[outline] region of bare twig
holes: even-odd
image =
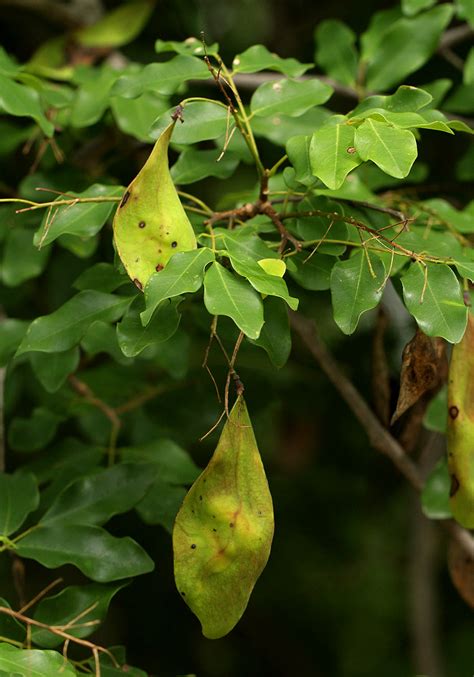
[[[462,24],[446,31],[442,37],[437,50],[441,50],[447,47],[451,47],[464,41],[469,39],[474,36],[474,29],[468,24]]]

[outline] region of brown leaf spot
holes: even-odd
[[[142,229],[146,227],[146,222],[144,221],[140,221],[138,225],[140,229],[141,228]]]
[[[171,244],[172,249],[173,248],[176,248],[178,244],[177,241],[173,241]]]
[[[352,154],[356,153],[356,148],[352,146],[351,146],[347,148],[347,153]]]
[[[137,288],[141,291],[143,291],[143,285],[136,277],[133,281]]]
[[[451,480],[450,495],[449,493],[450,498],[454,497],[460,487],[460,484],[458,479],[455,474],[451,475]]]
[[[161,272],[159,271],[163,270],[164,266],[161,264],[157,264],[155,268],[156,272]]]
[[[130,191],[127,190],[123,196],[119,206],[119,209],[125,206],[131,194]]]
[[[196,549],[197,545],[196,547],[196,544],[191,544],[191,549]]]
[[[452,420],[455,420],[459,414],[459,408],[456,406],[454,405],[449,407],[449,415]]]
[[[229,525],[230,528],[233,528],[234,527],[234,523],[232,522],[230,522]]]

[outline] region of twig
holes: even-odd
[[[111,424],[111,430],[108,449],[108,456],[109,464],[112,465],[115,459],[116,446],[118,435],[121,425],[121,420],[116,411],[106,403],[95,395],[89,386],[74,375],[72,374],[67,378],[74,390],[87,402],[101,411],[109,420]]]
[[[120,667],[112,653],[107,649],[90,641],[76,637],[64,631],[57,627],[46,624],[31,618],[19,612],[3,606],[0,606],[0,612],[16,619],[30,626],[38,627],[48,631],[69,641],[80,645],[87,648],[93,652],[98,652],[106,654],[113,660],[115,667]]]
[[[368,405],[362,396],[342,371],[319,337],[314,322],[291,310],[290,315],[291,326],[300,337],[310,353],[346,402],[367,433],[371,444],[375,449],[389,458],[416,491],[420,493],[424,485],[424,481],[416,464],[409,458],[400,444],[383,426]],[[466,552],[469,556],[474,558],[474,539],[469,532],[461,527],[452,520],[443,520],[441,523]]]
[[[445,32],[441,39],[438,47],[438,51],[443,49],[447,47],[451,47],[459,43],[469,39],[474,36],[474,29],[468,24],[463,24],[450,29]]]
[[[231,377],[234,377],[236,382],[238,394],[242,394],[244,389],[243,385],[239,377],[235,371],[235,364],[238,353],[242,342],[244,337],[244,334],[241,330],[236,341],[231,359],[229,363],[229,367],[225,387],[224,404],[226,415],[229,416],[229,391],[230,381]]]

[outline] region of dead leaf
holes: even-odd
[[[391,421],[391,426],[427,392],[438,387],[444,379],[446,371],[445,343],[442,339],[428,337],[419,328],[414,337],[405,347],[403,353],[400,380],[400,389],[396,409]]]

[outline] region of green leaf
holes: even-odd
[[[276,115],[270,118],[260,118],[256,116],[252,119],[252,128],[256,136],[265,138],[279,146],[284,147],[290,138],[299,135],[312,135],[315,129],[319,127],[327,121],[331,114],[327,109],[320,107],[316,107],[309,110],[302,115],[296,118],[283,115]]]
[[[71,586],[64,589],[56,595],[42,599],[37,606],[33,616],[34,620],[50,626],[62,627],[66,626],[68,634],[80,638],[86,637],[96,631],[106,616],[110,602],[117,592],[122,588],[124,584],[106,586],[97,584],[91,584],[80,586]],[[32,626],[31,631],[31,639],[36,645],[47,648],[54,648],[63,643],[64,639],[44,629]]]
[[[297,77],[301,75],[314,64],[308,63],[304,64],[292,58],[284,59],[273,53],[270,53],[267,48],[262,45],[254,45],[243,52],[234,58],[232,65],[234,73],[253,73],[264,70],[271,70],[280,72],[290,77]]]
[[[110,101],[110,106],[118,127],[123,132],[144,142],[151,142],[152,138],[149,132],[152,125],[156,118],[167,110],[169,104],[167,99],[165,99],[153,92],[145,92],[137,98],[112,97]]]
[[[88,356],[92,357],[98,354],[103,353],[110,355],[115,362],[126,365],[130,364],[134,360],[125,356],[119,346],[116,327],[112,325],[98,321],[91,324],[81,341],[81,346]]]
[[[10,474],[0,473],[0,537],[7,537],[21,527],[29,513],[33,511],[38,507],[39,501],[39,493],[37,483],[35,478],[31,473],[17,474]]]
[[[120,454],[122,459],[127,462],[141,462],[152,463],[156,469],[154,475],[159,480],[166,483],[179,485],[192,483],[196,478],[200,471],[187,452],[170,439],[157,439],[145,444],[132,447],[124,447],[120,449]]]
[[[0,321],[0,367],[4,367],[14,355],[26,332],[29,325],[27,321],[10,318],[5,318]]]
[[[443,387],[430,401],[423,420],[423,425],[429,430],[443,434],[446,434],[448,421],[448,410],[447,387]]]
[[[401,18],[384,26],[384,29],[379,31],[370,53],[366,84],[368,90],[382,91],[389,89],[425,64],[436,49],[441,35],[451,19],[453,12],[452,6],[444,3],[413,18]]]
[[[264,349],[273,365],[279,369],[285,365],[290,355],[292,342],[286,305],[280,299],[269,297],[264,304],[264,317],[265,321],[258,339],[250,341],[254,344]]]
[[[331,271],[335,263],[335,258],[318,252],[311,255],[307,252],[301,252],[292,257],[292,261],[295,265],[295,269],[289,271],[290,276],[303,288],[313,291],[318,291],[325,290],[330,288],[330,281]]]
[[[56,568],[65,564],[73,564],[89,578],[98,582],[109,582],[150,572],[154,567],[154,563],[143,549],[130,537],[120,538],[113,537],[99,526],[54,524],[50,526],[41,525],[32,530],[16,543],[16,551],[19,556],[35,560],[47,568]]]
[[[101,66],[103,67],[94,69],[86,67],[81,67],[75,72],[74,79],[79,86],[71,107],[70,124],[74,127],[80,128],[90,126],[94,124],[100,120],[107,109],[110,101],[110,91],[114,83],[119,75],[118,71],[107,66]]]
[[[350,86],[355,85],[357,77],[358,54],[355,46],[356,36],[354,32],[341,21],[328,19],[319,23],[315,31],[316,50],[315,60],[329,76],[340,82]]]
[[[255,90],[250,102],[250,109],[252,114],[260,117],[264,117],[283,114],[292,117],[298,117],[310,109],[326,102],[332,95],[334,89],[317,79],[310,79],[302,81],[287,79],[273,81],[262,84]]]
[[[429,8],[436,4],[437,0],[401,0],[401,5],[403,13],[408,16],[413,16],[417,14],[421,11]]]
[[[37,351],[50,353],[68,350],[77,344],[85,334],[89,326],[96,320],[111,322],[118,320],[123,314],[131,301],[131,297],[121,297],[90,290],[80,292],[51,314],[37,318],[31,323],[17,351],[17,355],[32,351]]]
[[[151,276],[144,290],[147,309],[141,313],[141,318],[144,325],[148,324],[159,305],[166,299],[178,296],[186,293],[198,291],[202,285],[206,266],[216,258],[211,249],[205,247],[190,251],[178,253],[172,256],[165,268]]]
[[[166,341],[177,331],[181,317],[178,308],[183,299],[179,296],[172,299],[163,301],[159,306],[155,307],[152,319],[144,327],[140,319],[140,310],[132,306],[124,317],[117,325],[117,339],[122,352],[128,357],[133,357],[139,354],[149,346]]]
[[[35,352],[30,354],[30,360],[34,373],[47,392],[52,393],[56,392],[65,382],[68,376],[76,370],[79,363],[80,356],[78,348],[76,347],[66,351],[50,354]]]
[[[464,65],[463,78],[464,84],[469,85],[474,85],[474,47],[472,47],[469,52]]]
[[[470,23],[470,25],[474,27],[474,4],[472,0],[455,0],[456,13],[459,18],[464,19]]]
[[[185,185],[190,184],[211,176],[222,179],[228,178],[233,174],[239,163],[239,158],[230,151],[226,151],[223,156],[219,160],[220,152],[217,150],[201,150],[194,148],[188,148],[181,153],[177,161],[171,169],[171,175],[175,183],[179,185]]]
[[[152,485],[144,497],[136,506],[136,510],[143,521],[147,524],[153,525],[157,524],[161,525],[171,534],[176,515],[180,507],[187,492],[185,488],[171,485],[158,478]]]
[[[0,613],[0,636],[23,643],[26,638],[26,629],[17,619],[4,613]],[[4,598],[0,597],[0,606],[11,609],[10,603]],[[5,673],[0,668],[0,675],[7,677],[11,677],[11,673]]]
[[[443,105],[443,108],[448,111],[461,114],[468,114],[474,112],[474,84],[460,84],[450,95]],[[461,122],[452,120],[451,122]]]
[[[310,148],[310,159],[313,174],[319,178],[327,186],[331,189],[338,189],[343,183],[348,174],[362,162],[354,146],[354,128],[344,123],[326,125],[315,131],[312,137]]]
[[[444,226],[447,223],[454,227],[459,233],[474,233],[474,213],[468,207],[462,211],[457,209],[446,200],[439,198],[434,198],[423,202],[433,214],[434,219]],[[457,255],[451,250],[451,255]],[[450,256],[447,251],[445,256]]]
[[[252,256],[253,252],[249,250],[248,242],[239,237],[233,237],[232,232],[229,230],[229,235],[225,234],[224,239],[229,255],[232,266],[237,273],[248,280],[253,287],[263,295],[281,297],[294,311],[298,306],[298,299],[290,296],[285,281],[280,277],[267,273]]]
[[[119,96],[127,98],[135,98],[147,91],[152,91],[164,95],[171,95],[180,88],[186,80],[207,79],[211,77],[209,70],[203,60],[192,56],[178,55],[168,61],[161,63],[151,63],[144,67],[140,72],[120,77],[114,85],[111,91],[111,96]],[[169,124],[169,117],[165,126]]]
[[[38,92],[34,89],[15,82],[4,75],[0,74],[0,110],[13,116],[26,117],[30,117],[34,119],[47,137],[53,136],[54,130],[54,126],[46,117],[41,107]]]
[[[8,433],[8,440],[9,444],[13,449],[24,452],[32,452],[43,448],[54,438],[59,424],[63,418],[43,407],[35,408],[31,418],[22,418],[18,417],[13,419],[10,425]]]
[[[306,186],[312,185],[315,181],[311,167],[310,156],[310,147],[311,137],[307,135],[298,135],[290,138],[286,144],[286,151],[289,160],[293,166],[295,171],[295,180]]]
[[[361,159],[366,160],[371,160],[386,173],[397,178],[402,178],[407,176],[417,156],[417,145],[413,133],[407,130],[399,129],[375,120],[367,119],[355,131],[355,146]]]
[[[451,480],[448,470],[447,459],[443,456],[438,462],[431,472],[426,481],[422,491],[421,502],[423,512],[429,519],[448,519],[452,517],[449,499]]]
[[[101,47],[117,48],[127,44],[139,35],[152,13],[155,5],[154,0],[135,0],[125,3],[110,12],[93,24],[80,29],[74,32],[74,38],[81,45],[88,48]]]
[[[104,292],[112,292],[124,284],[128,284],[130,280],[127,276],[115,269],[113,265],[103,262],[95,264],[81,273],[74,282],[73,286],[78,290],[85,290],[89,289]]]
[[[219,44],[217,43],[208,44],[204,47],[202,39],[199,39],[195,37],[190,37],[181,42],[175,41],[165,41],[158,39],[155,43],[155,50],[157,53],[172,52],[176,52],[177,54],[198,56],[211,55],[217,55],[219,51]]]
[[[4,284],[11,287],[20,285],[26,280],[37,277],[42,273],[47,263],[50,253],[49,249],[38,250],[33,244],[33,231],[22,228],[16,228],[11,230],[7,236],[3,256],[3,262],[1,274]]]
[[[21,68],[11,56],[7,53],[3,47],[0,47],[0,74],[10,77],[15,77],[21,69]]]
[[[247,281],[234,275],[215,261],[206,272],[204,280],[204,302],[209,313],[213,315],[224,315],[230,317],[244,334],[253,339],[258,338],[264,321],[263,314],[263,305],[260,297],[254,290]]]
[[[0,646],[0,670],[4,670],[8,675],[16,677],[52,677],[52,675],[61,675],[61,677],[76,677],[77,673],[68,661],[59,653],[55,651],[48,651],[21,649],[3,642]]]
[[[381,298],[385,281],[385,272],[383,264],[378,258],[371,256],[370,260],[372,269],[375,276],[374,278],[368,264],[367,259],[363,252],[359,252],[346,260],[337,262],[333,267],[330,280],[334,319],[342,331],[346,334],[352,334],[357,327],[361,315],[376,306]]]
[[[98,202],[80,202],[51,208],[51,214],[47,209],[39,230],[35,233],[34,244],[41,247],[52,242],[61,235],[68,234],[89,238],[97,234],[109,217],[117,201],[104,199],[118,197],[123,194],[123,188],[119,186],[108,186],[95,183],[82,193],[68,193],[67,200],[71,195],[80,198],[98,198]],[[58,196],[56,202],[66,199],[62,196]]]
[[[296,231],[299,238],[306,242],[312,242],[317,249],[317,254],[327,254],[333,256],[338,256],[345,252],[349,239],[349,227],[345,222],[331,219],[331,214],[338,214],[343,215],[344,211],[341,205],[323,196],[306,198],[299,204],[297,211],[303,212],[320,211],[325,212],[329,216],[306,216],[296,217],[295,221]],[[308,252],[304,257],[308,257]]]
[[[421,330],[429,336],[440,336],[452,343],[460,342],[466,327],[468,310],[463,301],[461,286],[456,276],[447,265],[427,263],[426,268],[418,263],[413,263],[407,273],[402,277],[403,293],[406,307],[415,318]]]
[[[64,489],[40,520],[40,525],[75,524],[101,525],[115,515],[131,510],[144,495],[154,478],[150,464],[141,463],[137,464],[127,463],[123,463],[78,479]]]
[[[228,109],[218,102],[197,101],[188,103],[185,107],[183,115],[184,123],[175,127],[173,135],[173,143],[180,144],[193,144],[202,141],[216,139],[225,133],[229,122],[229,118]],[[150,131],[151,136],[156,140],[160,135],[169,124],[170,119],[175,109],[174,108],[161,115],[153,125]]]

